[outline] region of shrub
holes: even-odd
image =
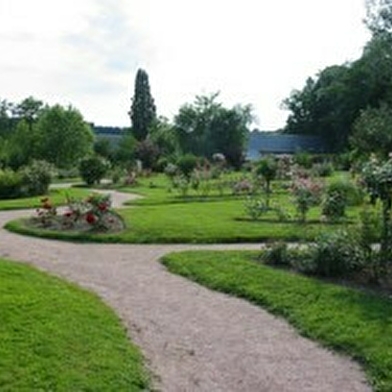
[[[273,157],[268,157],[260,160],[257,164],[255,172],[257,176],[261,176],[265,182],[265,190],[266,202],[267,208],[269,205],[269,199],[271,191],[271,182],[276,178],[278,170],[278,166],[276,161]]]
[[[305,222],[307,213],[311,206],[317,205],[320,201],[321,194],[322,190],[322,183],[317,182],[310,178],[296,178],[293,182],[291,189],[291,192],[294,198],[294,203],[296,207],[299,218],[301,222]]]
[[[362,204],[364,197],[364,191],[351,181],[346,181],[341,180],[339,181],[335,181],[329,184],[327,192],[332,193],[336,192],[340,194],[345,197],[348,206],[357,206]]]
[[[279,266],[289,266],[291,263],[290,254],[290,250],[288,249],[288,245],[284,242],[275,242],[271,244],[268,244],[262,252],[260,258],[260,260],[266,264],[270,265]]]
[[[328,162],[323,162],[319,163],[313,164],[312,171],[315,176],[322,177],[328,177],[332,175],[334,170],[332,163]]]
[[[245,201],[244,204],[246,214],[253,220],[255,220],[259,219],[261,215],[262,215],[268,211],[268,208],[264,200],[259,197],[252,196],[248,196]]]
[[[295,152],[293,159],[296,164],[306,169],[311,169],[312,165],[312,157],[309,153],[305,152],[297,152],[296,154]]]
[[[251,181],[245,178],[244,178],[237,181],[232,184],[232,192],[234,195],[245,194],[252,194],[254,191],[254,186]]]
[[[15,172],[10,169],[0,170],[0,199],[8,199],[20,197],[22,192],[21,190],[22,184],[22,179],[19,173]]]
[[[324,198],[322,208],[322,213],[327,219],[332,221],[336,221],[344,217],[346,208],[347,202],[345,195],[336,191],[331,192],[327,192]]]
[[[195,169],[197,166],[198,161],[196,156],[195,156],[191,154],[185,154],[178,159],[176,165],[181,174],[187,179],[189,179],[192,173]]]
[[[55,167],[51,164],[45,161],[34,160],[29,166],[24,167],[20,170],[22,181],[22,190],[24,195],[29,196],[34,196],[48,194],[49,186],[55,173]]]
[[[311,246],[311,256],[314,268],[314,274],[324,277],[343,277],[362,268],[365,264],[365,255],[358,239],[352,234],[344,230],[339,230],[335,232],[323,233],[316,239],[315,244]]]
[[[48,197],[41,199],[41,208],[37,209],[37,217],[34,217],[31,222],[36,225],[43,228],[48,228],[54,230],[90,231],[99,232],[113,232],[121,230],[125,227],[122,218],[116,212],[111,209],[111,202],[109,194],[100,194],[94,193],[84,200],[67,199],[67,206],[64,212],[59,214]]]
[[[126,173],[124,169],[118,166],[113,168],[112,169],[110,172],[110,177],[113,184],[119,184],[124,177],[125,177]]]
[[[93,156],[83,159],[80,163],[79,168],[80,174],[84,182],[88,185],[92,185],[100,182],[105,175],[107,171],[107,165],[105,160],[98,156]]]

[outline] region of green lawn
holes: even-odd
[[[94,295],[73,285],[24,265],[0,259],[0,391],[144,391],[148,385],[148,378],[138,349],[129,342],[126,332],[116,315]]]
[[[61,205],[65,204],[66,199],[67,195],[71,197],[78,198],[84,198],[91,194],[91,190],[84,189],[80,188],[68,188],[66,189],[54,189],[50,190],[48,197],[50,198],[54,205]],[[21,198],[17,199],[5,200],[0,200],[0,210],[24,209],[37,208],[41,206],[41,199],[47,196],[34,196],[36,197]]]
[[[167,255],[162,260],[171,272],[177,273],[213,289],[246,299],[274,313],[284,317],[304,335],[318,341],[327,346],[346,353],[362,364],[376,391],[392,392],[392,298],[385,298],[361,291],[324,282],[285,271],[271,268],[255,262],[259,253],[255,252],[223,252],[201,251],[199,252],[184,252]]]
[[[47,230],[38,230],[27,227],[23,221],[16,221],[9,223],[6,227],[11,230],[25,234],[70,240],[106,242],[142,243],[212,243],[257,242],[278,239],[290,241],[307,240],[313,240],[321,231],[330,230],[335,230],[338,226],[354,222],[358,214],[359,209],[351,206],[348,211],[348,220],[340,224],[324,224],[319,222],[320,212],[319,208],[312,208],[308,215],[309,222],[300,225],[295,218],[296,213],[290,197],[284,189],[277,182],[270,204],[282,207],[291,215],[291,220],[279,222],[275,213],[270,212],[262,216],[260,220],[254,222],[247,216],[244,205],[246,196],[233,196],[230,189],[226,187],[222,195],[215,190],[205,197],[200,196],[197,192],[191,190],[187,197],[181,197],[177,191],[168,192],[169,183],[164,175],[159,175],[148,178],[141,178],[137,186],[121,188],[121,190],[141,194],[144,198],[132,202],[132,207],[119,210],[125,221],[127,228],[121,233],[106,235],[72,233],[68,232],[51,232]]]

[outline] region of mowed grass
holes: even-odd
[[[0,391],[138,391],[147,390],[148,378],[143,366],[141,355],[136,347],[131,344],[117,316],[93,294],[28,266],[0,259]]]
[[[324,345],[345,353],[351,356],[362,364],[370,380],[376,391],[388,392],[392,391],[392,299],[321,281],[289,272],[268,267],[256,262],[259,252],[215,251],[191,251],[166,255],[162,261],[172,273],[179,274],[210,288],[243,298],[285,318],[304,335],[320,342]]]
[[[279,221],[274,212],[269,212],[256,221],[252,221],[247,214],[245,208],[246,195],[235,196],[227,186],[222,195],[216,190],[204,197],[192,190],[187,197],[181,197],[177,191],[168,192],[169,182],[162,174],[148,178],[142,178],[137,186],[121,188],[121,190],[140,194],[145,197],[132,202],[132,206],[118,211],[123,217],[127,227],[123,232],[112,234],[96,234],[40,230],[30,227],[22,220],[9,223],[6,227],[10,230],[24,234],[68,240],[127,243],[215,243],[256,242],[272,240],[296,241],[301,240],[313,240],[321,231],[334,230],[343,224],[353,224],[358,214],[358,208],[352,207],[348,210],[348,219],[338,224],[328,224],[320,222],[320,208],[312,208],[308,215],[308,222],[301,224],[295,219],[296,211],[288,192],[277,185],[271,200],[271,205],[284,208],[291,217],[289,221]]]
[[[51,189],[48,195],[39,196],[6,200],[0,200],[0,210],[25,209],[38,208],[42,205],[41,200],[44,197],[49,197],[53,204],[54,205],[65,205],[67,196],[75,198],[84,198],[88,196],[93,191],[85,189],[73,188],[62,189]]]
[[[82,233],[67,231],[53,231],[46,229],[38,229],[28,225],[28,220],[19,219],[7,223],[5,227],[14,232],[41,237],[80,241],[123,243],[214,243],[257,242],[278,239],[290,241],[307,240],[313,240],[321,231],[330,230],[335,230],[338,225],[322,224],[312,221],[305,224],[300,224],[296,221],[282,222],[277,221],[272,215],[257,221],[248,220],[243,212],[243,202],[236,200],[231,201],[217,202],[180,203],[149,206],[141,206],[118,210],[126,224],[126,229],[119,233],[108,234]]]

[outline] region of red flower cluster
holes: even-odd
[[[87,222],[87,223],[92,224],[94,224],[95,223],[97,218],[96,217],[93,213],[89,212],[90,213],[87,213],[85,218]]]

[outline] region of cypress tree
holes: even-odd
[[[132,132],[135,138],[139,141],[145,140],[148,134],[149,127],[151,126],[156,119],[156,108],[150,90],[148,75],[143,69],[138,69],[136,76],[135,83],[134,95],[132,99],[131,109],[129,113],[132,125]]]

